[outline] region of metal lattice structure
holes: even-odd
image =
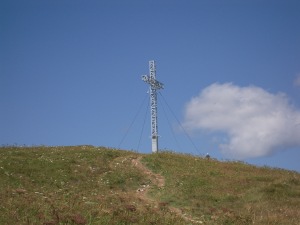
[[[156,70],[155,61],[153,61],[155,60],[149,61],[149,69],[150,75],[144,75],[142,76],[142,80],[150,85],[150,92],[149,90],[150,96],[151,116],[151,129],[152,149],[152,153],[156,153],[158,150],[158,134],[157,115],[157,90],[159,89],[163,89],[163,84],[160,82],[156,80]]]

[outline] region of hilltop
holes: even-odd
[[[277,224],[300,224],[300,174],[293,171],[263,167],[258,167],[240,162],[221,162],[216,160],[169,152],[162,152],[155,154],[141,154],[134,152],[101,147],[85,146],[72,146],[68,147],[6,147],[0,148],[0,195],[1,201],[0,224],[42,224],[46,225],[65,224],[183,224]]]

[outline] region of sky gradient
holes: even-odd
[[[0,7],[0,144],[37,145],[72,145],[87,144],[137,150],[144,153],[150,153],[150,115],[147,111],[148,98],[147,93],[148,87],[141,79],[141,75],[148,74],[148,60],[155,60],[157,67],[157,79],[165,85],[165,89],[160,92],[164,97],[159,96],[159,148],[200,155],[208,153],[213,157],[222,160],[237,160],[240,152],[234,154],[225,154],[221,146],[233,144],[234,131],[243,131],[245,135],[249,134],[250,121],[258,115],[254,113],[238,117],[236,121],[244,122],[243,130],[236,122],[228,124],[227,129],[212,129],[216,124],[208,126],[186,127],[187,137],[178,121],[184,126],[190,121],[187,115],[189,105],[193,99],[203,97],[203,90],[209,90],[214,85],[219,88],[213,93],[218,93],[222,88],[230,86],[240,90],[260,90],[270,96],[285,96],[286,104],[280,112],[292,110],[298,116],[300,109],[300,2],[291,0],[277,0],[227,1],[201,0],[179,1],[175,0],[151,1],[130,0],[126,1],[107,0],[95,1],[64,0],[39,1],[2,0]],[[244,161],[258,165],[264,165],[300,171],[300,141],[296,141],[299,129],[291,130],[286,124],[298,124],[295,118],[281,126],[277,126],[279,134],[290,136],[294,133],[293,143],[277,144],[274,151],[260,150],[268,154],[259,154],[255,157],[243,157]],[[261,99],[260,95],[249,104],[256,107],[262,121],[258,124],[265,126],[266,111],[273,113],[273,104],[265,111],[257,104]],[[215,94],[226,113],[217,110],[216,119],[225,120],[234,116],[233,111]],[[200,109],[193,119],[206,121],[211,114],[203,114]],[[242,109],[237,95],[228,102],[235,101],[234,109]],[[262,146],[253,144],[257,140],[254,135],[251,144],[255,151]],[[203,110],[205,101],[196,106]]]

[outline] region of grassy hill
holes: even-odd
[[[221,162],[215,160],[168,152],[145,155],[133,152],[116,150],[101,147],[85,146],[69,147],[10,147],[0,148],[0,224],[6,225],[19,224],[42,224],[46,225],[65,224],[183,224],[293,224],[300,224],[300,174],[292,171],[247,165],[241,162]]]

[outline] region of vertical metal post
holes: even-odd
[[[163,84],[156,80],[156,70],[155,61],[153,60],[149,62],[149,70],[150,74],[149,76],[145,75],[142,76],[142,80],[150,85],[150,96],[151,116],[151,131],[152,149],[152,153],[156,153],[158,150],[158,134],[157,115],[157,90],[163,88]]]
[[[155,153],[158,151],[158,137],[157,118],[157,94],[156,89],[154,85],[150,85],[150,91],[151,109],[151,130],[152,148],[152,152]],[[155,61],[149,61],[149,68],[150,76],[150,80],[156,80],[156,74]]]

